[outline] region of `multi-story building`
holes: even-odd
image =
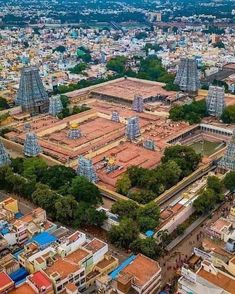
[[[5,294],[9,292],[10,290],[14,288],[14,283],[10,277],[4,272],[0,272],[0,294]]]
[[[196,273],[190,270],[183,267],[181,271],[181,277],[178,282],[178,293],[181,294],[189,294],[187,293],[198,294],[212,293],[221,294],[235,294],[235,277],[215,267],[212,263],[207,260],[204,260],[201,265],[201,266]]]
[[[125,294],[130,293],[131,290],[139,294],[151,294],[160,292],[161,282],[161,268],[157,262],[139,253],[134,260],[127,266],[121,271],[116,279],[116,284],[115,288],[119,294]]]
[[[59,257],[56,261],[49,263],[47,269],[44,271],[48,277],[49,277],[53,284],[55,293],[62,293],[65,289],[66,285],[70,283],[75,285],[78,289],[84,289],[86,285],[86,278],[85,267],[80,267],[79,264],[68,259],[63,259]]]

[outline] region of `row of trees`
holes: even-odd
[[[217,204],[223,201],[224,197],[223,192],[222,194],[224,187],[224,181],[221,181],[218,177],[214,176],[209,176],[207,180],[207,185],[205,189],[199,194],[198,198],[194,201],[193,205],[197,213],[201,214],[205,214],[211,211],[215,206]]]
[[[183,105],[181,106],[176,106],[172,108],[171,109],[169,113],[169,118],[173,120],[174,121],[186,121],[190,123],[190,124],[199,123],[201,123],[200,122],[202,118],[207,116],[207,111],[205,99],[200,101],[193,101],[192,103]]]
[[[191,147],[187,146],[175,145],[177,146],[171,146],[165,149],[161,164],[156,167],[157,168],[151,170],[140,167],[133,166],[128,168],[126,173],[117,182],[116,188],[118,192],[125,195],[141,204],[145,204],[154,199],[159,195],[174,185],[186,176],[192,173],[197,167],[201,159],[201,155],[197,154]]]
[[[93,80],[88,79],[84,80],[86,79],[81,80],[77,83],[75,84],[63,85],[59,85],[58,88],[59,93],[61,94],[69,92],[76,90],[81,89],[92,86],[94,85],[103,83],[116,78],[121,77],[117,75],[115,76],[109,76],[106,78],[92,79]]]
[[[141,58],[139,61],[139,67],[137,73],[130,70],[127,66],[128,59],[122,56],[118,56],[111,59],[107,64],[107,69],[111,70],[115,72],[120,75],[125,75],[138,78],[155,81],[166,83],[166,90],[173,90],[177,91],[180,88],[176,85],[174,85],[174,80],[175,76],[168,73],[166,69],[162,65],[161,60],[155,56],[150,56],[146,58]],[[157,45],[153,46],[148,45],[143,50],[154,49],[158,49]]]
[[[8,192],[13,192],[31,201],[46,210],[48,214],[53,220],[57,220],[65,224],[76,226],[91,224],[101,226],[106,217],[104,213],[96,210],[96,206],[102,203],[102,198],[98,188],[84,177],[77,176],[74,170],[64,166],[58,165],[50,167],[40,158],[17,158],[12,160],[11,166],[5,166],[0,168],[0,186]]]
[[[109,237],[110,241],[118,247],[132,250],[135,253],[140,252],[152,258],[158,256],[161,251],[154,238],[149,238],[143,239],[139,237],[140,232],[145,232],[148,230],[154,230],[159,225],[160,215],[160,210],[157,204],[153,202],[148,203],[143,207],[138,206],[134,201],[130,200],[120,200],[113,205],[111,211],[116,214],[118,214],[120,218],[120,222],[118,226],[113,226],[109,233]]]

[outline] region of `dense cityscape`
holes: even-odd
[[[106,0],[73,0],[34,1],[0,0],[0,271],[0,294],[89,294],[93,293],[106,294],[235,294],[235,37],[235,0]]]

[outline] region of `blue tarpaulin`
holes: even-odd
[[[132,255],[121,264],[112,272],[109,275],[109,276],[112,280],[116,278],[121,271],[133,261],[136,257],[135,255]]]
[[[15,218],[18,219],[22,217],[23,215],[23,214],[19,212],[15,214]]]
[[[57,238],[51,234],[47,232],[43,232],[41,233],[40,233],[32,237],[27,243],[31,242],[35,242],[41,247],[46,247],[50,245],[52,243],[58,240],[57,239]]]
[[[14,282],[18,282],[24,279],[25,279],[26,276],[28,276],[28,273],[24,267],[22,267],[20,268],[14,272],[9,275]]]
[[[150,230],[149,230],[145,232],[145,235],[148,237],[152,237],[154,235],[154,231]]]

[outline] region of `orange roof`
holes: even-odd
[[[201,269],[197,273],[198,275],[203,278],[215,285],[231,293],[231,294],[235,294],[235,280],[219,272],[215,275],[212,273],[205,271],[207,270]]]
[[[132,275],[134,278],[135,284],[139,285],[141,287],[148,283],[151,278],[159,272],[160,274],[160,268],[158,262],[155,261],[141,254],[138,254],[136,258],[127,267],[122,270],[120,274],[124,274]]]
[[[9,292],[9,294],[33,294],[38,293],[32,289],[27,283],[25,283],[20,286]]]
[[[61,277],[61,279],[63,279],[67,277],[70,274],[74,273],[80,269],[79,265],[73,262],[68,261],[70,260],[65,260],[61,258],[59,258],[51,265],[45,271],[44,269],[45,273],[49,276],[51,275],[55,276],[57,272]]]
[[[171,91],[167,91],[162,87],[166,85],[165,84],[156,82],[152,82],[148,81],[146,82],[142,80],[136,80],[127,79],[123,80],[115,81],[114,82],[98,87],[95,89],[91,91],[91,93],[110,96],[120,98],[126,100],[132,101],[134,98],[135,94],[141,95],[144,99],[155,96],[160,95],[166,96],[175,95],[175,92]]]
[[[68,284],[64,287],[72,292],[76,291],[77,289],[76,285],[74,283],[70,283]]]
[[[10,277],[4,272],[0,272],[0,290],[5,289],[5,287],[9,287],[11,284],[15,284],[14,283]]]
[[[92,251],[92,253],[95,253],[101,249],[106,246],[106,245],[107,244],[102,241],[98,239],[94,238],[93,240],[88,243],[85,247],[87,250]]]
[[[79,263],[86,257],[90,254],[88,251],[80,248],[81,249],[79,249],[68,255],[65,259],[67,261],[78,264]]]

